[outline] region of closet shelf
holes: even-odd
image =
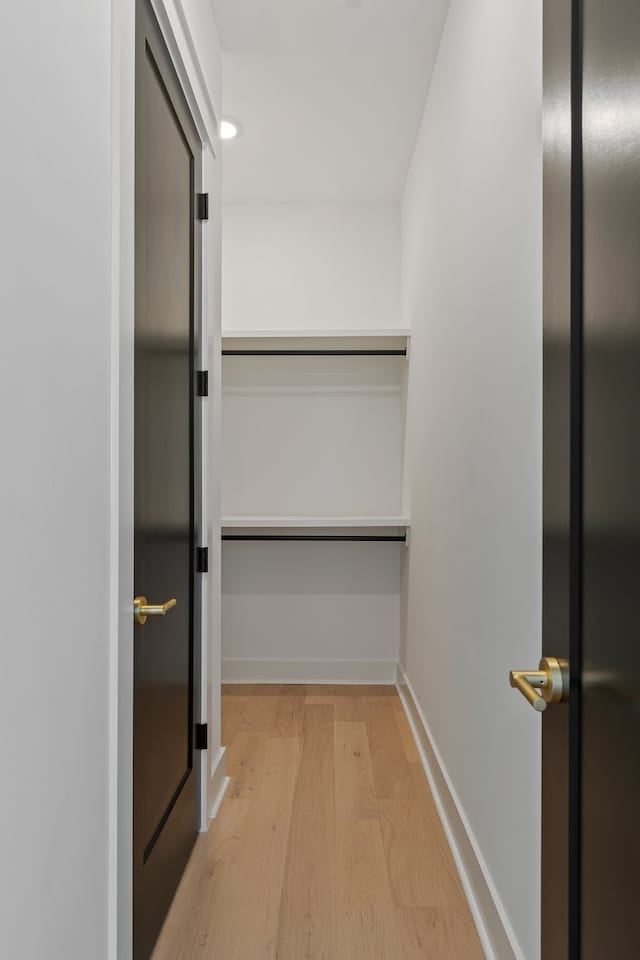
[[[406,356],[410,332],[405,329],[388,329],[384,330],[294,331],[239,331],[222,334],[222,356]]]
[[[231,516],[222,516],[222,528],[266,528],[283,529],[298,528],[302,529],[313,528],[368,528],[391,527],[410,527],[410,519],[406,516],[378,516],[372,517],[352,516],[324,517],[313,516],[249,516],[245,515]]]
[[[401,328],[369,328],[313,330],[309,329],[293,330],[289,329],[275,330],[248,330],[222,331],[222,340],[237,340],[254,339],[277,340],[282,338],[303,340],[310,339],[325,339],[362,338],[368,339],[387,338],[407,338],[411,335],[409,328]]]
[[[319,541],[342,542],[397,542],[406,543],[410,522],[408,517],[305,517],[275,516],[271,517],[225,516],[222,520],[222,541]]]

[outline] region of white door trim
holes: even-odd
[[[132,840],[133,642],[132,595],[133,578],[133,439],[134,299],[134,196],[135,4],[127,0],[112,0],[111,43],[112,97],[111,396],[109,699],[109,843],[108,960],[132,960]],[[214,184],[210,182],[211,159],[215,157],[218,121],[182,3],[178,0],[151,0],[204,147],[202,192],[213,193]],[[215,289],[216,277],[210,278],[212,260],[203,237],[201,313],[195,354],[202,363],[209,353],[207,320],[215,315],[216,298],[206,299],[208,291]],[[206,590],[202,589],[201,648],[202,679],[200,698],[201,721],[206,722],[208,645]],[[206,486],[210,431],[206,406],[202,418],[202,529],[208,530]],[[205,750],[201,758],[201,822],[207,822],[208,763]]]

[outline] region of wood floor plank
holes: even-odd
[[[336,721],[351,721],[362,722],[365,720],[362,697],[355,695],[347,695],[345,696],[335,697],[333,703],[334,703],[335,717]]]
[[[364,716],[362,702],[362,696],[356,693],[340,693],[340,695],[330,692],[320,693],[307,694],[305,702],[309,705],[327,704],[334,706],[335,716],[335,720],[348,721],[364,721]],[[346,690],[357,690],[362,688],[345,687]],[[336,687],[330,687],[329,690],[334,690]]]
[[[281,894],[287,849],[292,805],[300,759],[301,741],[295,738],[271,738],[266,741],[261,772],[245,819],[243,832],[234,865],[228,876],[228,887],[221,908],[216,902],[211,905],[207,931],[207,940],[211,957],[223,957],[227,960],[271,960],[275,955]]]
[[[236,696],[247,697],[252,695],[255,688],[255,684],[236,683],[234,684],[222,684],[221,688],[222,696],[225,697],[231,697]]]
[[[232,781],[227,793],[229,799],[250,799],[255,790],[256,785],[264,764],[264,754],[267,738],[264,734],[251,731],[242,731],[234,737],[227,761],[227,772]]]
[[[275,732],[278,737],[302,737],[303,728],[304,696],[290,695],[282,695],[275,698],[273,723]]]
[[[370,689],[360,685],[318,684],[307,684],[306,689],[306,703],[310,705],[316,704],[329,704],[334,706],[336,720],[347,720],[361,721],[365,719],[362,713],[362,691]]]
[[[224,902],[228,885],[227,880],[238,852],[249,802],[244,800],[224,800],[217,817],[210,826],[208,833],[199,837],[176,894],[151,960],[191,960],[209,955],[210,917],[210,903]]]
[[[428,957],[432,960],[453,960],[457,957],[449,928],[449,919],[445,911],[437,908],[423,908],[397,907],[396,912],[396,930],[405,955],[412,957]]]
[[[335,721],[334,726],[335,775],[335,806],[337,818],[361,820],[371,818],[377,819],[378,813],[366,724],[361,722]]]
[[[451,855],[440,827],[425,809],[414,785],[404,795],[378,801],[388,873],[396,905],[411,907],[443,907],[460,903],[458,887],[449,867]]]
[[[249,801],[241,799],[232,799],[227,795],[222,802],[217,817],[210,822],[208,830],[200,834],[194,848],[190,862],[202,863],[213,869],[216,865],[229,863],[235,856],[249,808]]]
[[[380,960],[380,958],[397,958],[397,953],[383,953],[379,948],[378,937],[373,920],[373,910],[365,910],[349,916],[343,916],[338,920],[337,960]]]
[[[223,745],[230,746],[235,736],[242,728],[242,714],[248,702],[248,696],[229,696],[223,695],[221,705],[221,741]]]
[[[344,914],[351,914],[368,910],[372,906],[393,906],[393,899],[387,871],[383,840],[379,821],[370,819],[358,820],[336,821],[337,852],[336,869],[337,892],[340,904],[340,911]]]
[[[396,722],[392,699],[385,697],[373,697],[365,696],[363,702],[377,799],[385,799],[402,796],[408,793],[412,787],[412,781],[409,763],[402,743]]]
[[[311,705],[304,708],[304,732],[300,765],[293,804],[285,873],[280,910],[276,957],[280,960],[331,960],[335,957],[336,947],[335,835],[334,784],[333,707],[326,705]]]
[[[403,705],[399,698],[393,699],[393,708],[394,716],[400,737],[407,759],[411,763],[420,763],[420,757]]]
[[[241,721],[241,730],[250,731],[268,736],[273,736],[277,734],[275,727],[275,704],[277,697],[271,694],[262,693],[261,695],[251,695],[243,709]]]
[[[391,909],[375,906],[372,911],[372,926],[378,951],[374,957],[394,958],[401,957],[405,960],[485,960],[476,931],[471,921],[471,928],[462,933],[457,930],[451,910],[439,908],[396,907]]]
[[[464,904],[464,909],[447,909],[447,914],[450,931],[450,935],[452,946],[452,956],[457,960],[484,960],[485,954],[481,944],[477,929],[474,923],[466,898]]]
[[[466,905],[466,900],[452,853],[429,786],[422,764],[419,762],[410,764],[412,778],[417,790],[420,808],[431,823],[431,830],[442,852],[443,863],[442,868],[442,874],[448,874],[447,889],[452,891],[455,887],[457,897],[448,904],[451,908],[458,908],[462,905]]]
[[[372,923],[371,911],[374,906],[391,908],[392,901],[379,822],[375,820],[351,820],[336,822],[337,836],[337,960],[362,960],[383,955],[378,949],[377,935]]]
[[[338,960],[419,960],[484,960],[484,955],[473,923],[462,932],[456,924],[456,920],[450,911],[439,908],[394,907],[386,905],[374,905],[355,913],[339,923]]]
[[[282,687],[281,694],[290,697],[300,697],[304,698],[306,694],[306,685],[301,683],[297,684],[283,684]]]

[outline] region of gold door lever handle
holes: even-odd
[[[567,702],[569,695],[569,661],[552,657],[545,657],[540,660],[539,669],[534,671],[513,670],[510,674],[510,685],[519,690],[536,711],[543,712],[549,703]]]
[[[177,600],[174,598],[167,601],[163,604],[149,604],[145,596],[135,598],[133,603],[134,609],[134,620],[136,624],[145,625],[148,616],[165,616],[168,611],[177,605]]]

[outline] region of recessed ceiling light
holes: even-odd
[[[239,132],[239,127],[237,123],[227,119],[222,119],[220,126],[220,136],[222,140],[230,140],[235,138]]]

